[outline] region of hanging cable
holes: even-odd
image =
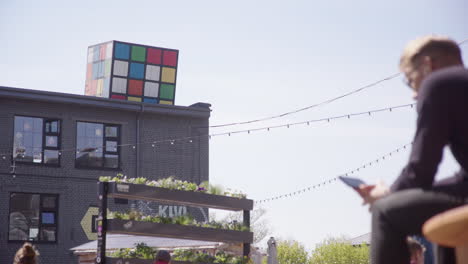
[[[328,104],[338,100],[360,92],[364,90],[375,86],[383,82],[388,81],[397,77],[402,74],[399,72],[390,75],[384,78],[369,84],[356,89],[349,92],[333,98],[326,100],[322,102],[311,105],[301,108],[280,114],[252,120],[236,122],[229,123],[209,126],[209,128],[215,128],[231,126],[238,125],[249,124],[264,121],[275,119],[294,114],[307,110],[320,106]],[[468,42],[468,38],[458,43],[459,47],[465,43]]]
[[[349,119],[355,116],[363,116],[370,117],[372,113],[384,112],[388,111],[394,113],[393,109],[408,108],[413,108],[415,104],[406,104],[371,110],[360,112],[322,118],[298,122],[277,125],[273,126],[240,130],[226,132],[183,137],[172,139],[156,140],[132,143],[127,143],[116,145],[116,147],[131,147],[134,151],[138,145],[150,145],[154,148],[158,147],[159,144],[168,143],[174,146],[176,142],[186,144],[192,144],[194,139],[206,138],[211,139],[214,137],[225,136],[229,136],[242,133],[251,134],[251,132],[265,131],[269,131],[273,129],[284,128],[289,128],[306,125],[310,125],[312,123],[334,121],[340,119]],[[82,149],[75,148],[61,149],[58,150],[61,156],[65,152],[77,152],[77,154],[83,152],[85,153],[98,151],[104,148],[102,145],[97,147]],[[12,152],[0,153],[0,155],[4,161],[8,155],[12,155]]]
[[[391,75],[370,84],[361,87],[339,96],[328,99],[322,102],[311,105],[301,108],[280,114],[262,118],[252,120],[237,122],[208,126],[211,128],[215,128],[231,126],[248,124],[275,119],[294,114],[311,109],[317,107],[331,103],[338,100],[349,96],[357,93],[381,83],[398,77],[402,73],[396,73]]]
[[[386,157],[391,157],[393,153],[398,153],[402,150],[413,144],[412,142],[400,147],[374,160],[366,163],[354,169],[332,178],[327,179],[317,184],[313,185],[291,192],[287,193],[260,200],[256,200],[254,204],[259,204],[268,202],[284,198],[295,196],[305,192],[314,190],[320,187],[330,184],[334,182],[341,176],[347,176],[354,173],[358,171],[369,167],[377,163],[381,160],[385,160]]]

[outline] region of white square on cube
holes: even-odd
[[[114,67],[113,71],[114,75],[123,76],[127,77],[128,75],[128,62],[124,61],[116,60],[114,62]]]
[[[160,66],[151,65],[147,65],[146,68],[146,79],[148,80],[159,81],[160,77]]]
[[[107,44],[106,53],[106,59],[110,59],[112,58],[113,44],[112,42]]]
[[[89,47],[88,50],[88,63],[92,63],[93,62],[94,54],[94,47]]]
[[[144,89],[144,96],[152,97],[156,97],[158,96],[159,84],[160,83],[149,82],[145,82]]]
[[[126,94],[127,90],[127,79],[123,78],[113,77],[112,88],[112,92]]]

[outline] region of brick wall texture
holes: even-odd
[[[100,106],[98,101],[86,106],[58,100],[54,102],[41,101],[32,99],[5,97],[0,97],[0,248],[0,263],[12,263],[14,254],[23,242],[8,242],[10,199],[10,193],[15,192],[58,194],[59,200],[57,243],[35,243],[41,253],[40,264],[77,263],[77,259],[73,254],[70,248],[89,242],[80,222],[90,206],[97,206],[97,192],[96,183],[99,176],[113,176],[120,172],[132,178],[136,176],[156,179],[173,176],[179,179],[200,183],[209,179],[208,169],[209,141],[206,136],[199,137],[208,133],[209,109],[193,109],[194,112],[206,112],[204,116],[191,116],[189,107],[186,114],[164,114],[130,111],[123,109],[111,109]],[[24,164],[17,164],[15,176],[11,174],[14,128],[14,118],[17,115],[46,118],[56,118],[61,120],[61,145],[62,150],[60,167],[50,167],[42,165]],[[115,170],[89,169],[75,168],[75,158],[77,121],[95,122],[121,125],[120,144],[130,144],[120,148],[120,168]],[[127,204],[117,203],[112,199],[108,199],[110,210],[126,210],[132,206],[153,213],[157,211],[159,204],[144,204],[130,200]],[[197,208],[188,208],[188,212],[201,220],[205,219],[208,211]],[[186,140],[156,144],[154,148],[150,142],[184,137],[195,137]],[[54,97],[54,93],[50,93],[49,97]],[[172,110],[166,107],[166,112]],[[143,144],[134,144],[138,141]]]

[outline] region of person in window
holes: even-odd
[[[371,185],[361,185],[358,190],[365,203],[370,204],[372,213],[371,264],[398,264],[409,263],[410,255],[406,242],[407,235],[421,235],[423,223],[434,215],[467,203],[468,197],[468,71],[463,64],[460,48],[457,43],[445,37],[429,36],[410,41],[400,59],[400,69],[405,75],[408,86],[412,89],[417,103],[417,125],[410,157],[408,163],[390,189],[383,184]],[[434,180],[445,146],[449,146],[453,155],[461,167],[459,172],[449,179],[436,183]],[[444,264],[455,263],[454,250],[439,247],[435,254],[437,260]]]
[[[153,264],[169,264],[171,260],[171,257],[169,252],[164,250],[159,250],[155,258],[155,263]]]
[[[37,262],[37,257],[39,254],[37,250],[29,243],[25,243],[16,253],[14,257],[14,261],[13,264],[36,264]]]

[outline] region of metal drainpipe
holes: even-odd
[[[136,128],[136,144],[135,148],[136,154],[135,154],[136,159],[135,178],[139,177],[140,169],[140,162],[139,147],[138,143],[140,142],[140,116],[144,111],[144,106],[145,105],[141,104],[141,108],[137,115],[137,118],[136,123],[137,121]]]

